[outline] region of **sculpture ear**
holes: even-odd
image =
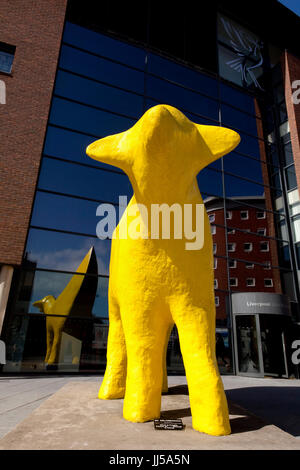
[[[233,150],[238,145],[240,141],[240,137],[238,133],[230,129],[223,127],[216,126],[202,125],[196,124],[197,129],[200,134],[212,157],[210,163],[225,155]]]
[[[126,136],[126,131],[121,133],[105,137],[94,142],[89,145],[86,150],[87,155],[91,158],[102,162],[111,165],[116,166],[120,168],[125,171],[128,167],[129,163],[126,152],[124,152],[124,143]]]

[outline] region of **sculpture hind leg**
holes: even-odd
[[[124,398],[125,392],[127,362],[126,351],[126,347],[119,306],[117,300],[110,295],[109,300],[109,328],[107,350],[107,364],[102,384],[99,391],[98,398],[103,399],[109,399]]]
[[[215,356],[215,341],[213,332],[215,319],[214,311],[215,308],[212,302],[207,301],[205,310],[197,306],[176,303],[171,311],[178,329],[180,343],[187,379],[192,417],[193,428],[201,432],[216,436],[230,434],[231,430],[230,428],[228,407],[223,385],[219,372]],[[210,308],[207,307],[211,304]]]

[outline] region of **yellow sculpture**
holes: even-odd
[[[158,105],[148,110],[136,124],[127,131],[98,140],[88,146],[87,153],[91,158],[119,167],[127,173],[134,190],[134,194],[113,235],[110,266],[109,293],[109,329],[106,372],[99,393],[99,398],[104,399],[124,398],[123,417],[131,422],[143,422],[160,417],[161,395],[163,387],[167,388],[165,362],[166,346],[172,326],[176,323],[186,374],[194,429],[213,435],[225,435],[230,433],[230,427],[227,403],[215,356],[215,310],[212,238],[208,216],[204,211],[204,247],[198,250],[186,249],[186,240],[174,238],[165,239],[161,236],[151,240],[150,223],[146,224],[144,211],[138,213],[141,233],[145,230],[148,238],[131,237],[129,231],[130,224],[136,219],[131,210],[134,205],[143,203],[150,215],[152,204],[182,205],[191,204],[193,208],[203,203],[198,187],[196,177],[200,170],[235,148],[241,139],[235,131],[220,127],[194,124],[177,109],[168,105]]]
[[[86,255],[75,272],[80,274],[74,274],[65,288],[57,298],[51,295],[47,295],[42,299],[34,302],[33,306],[37,307],[42,312],[46,314],[46,330],[47,350],[44,362],[51,366],[58,363],[62,332],[66,330],[66,322],[68,316],[90,316],[94,301],[97,288],[97,276],[98,272],[96,255],[93,246]],[[70,328],[72,336],[78,336],[78,332],[76,333],[74,326]],[[93,274],[93,277],[86,277],[86,273]]]

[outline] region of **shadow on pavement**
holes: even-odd
[[[258,430],[267,425],[268,424],[258,417],[250,414],[246,410],[241,408],[235,404],[229,401],[228,403],[229,409],[231,430],[232,434],[236,434],[246,432]],[[191,416],[191,408],[184,408],[181,409],[164,410],[161,414],[161,419],[177,419]],[[187,385],[180,385],[178,386],[170,387],[167,395],[188,395],[188,389]],[[234,419],[233,416],[238,416]]]
[[[296,386],[291,386],[287,387],[283,386],[266,387],[263,386],[259,387],[249,387],[226,390],[228,400],[241,406],[257,416],[275,425],[284,431],[295,437],[300,436],[300,387]]]

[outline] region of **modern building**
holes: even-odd
[[[67,0],[15,1],[2,0],[0,8],[0,136],[1,158],[0,277],[0,337],[6,347],[6,364],[1,365],[3,374],[58,371],[101,372],[105,367],[108,320],[107,292],[109,272],[110,240],[97,238],[96,227],[100,219],[96,212],[100,202],[111,203],[119,210],[119,196],[131,197],[132,189],[128,178],[120,169],[90,160],[85,153],[86,146],[96,139],[128,129],[152,106],[163,103],[175,106],[196,123],[230,127],[240,134],[241,142],[235,150],[199,173],[198,182],[211,222],[214,241],[216,313],[216,326],[224,341],[225,350],[219,359],[222,372],[260,376],[299,377],[299,367],[292,359],[294,340],[300,339],[299,282],[300,258],[300,51],[298,38],[300,19],[275,0],[237,2],[229,0],[193,1],[178,5],[170,1],[102,2]],[[50,295],[57,298],[68,284],[83,259],[93,246],[97,262],[97,272],[86,271],[84,286],[98,284],[92,308],[87,311],[83,302],[72,308],[61,334],[58,361],[50,368],[46,361],[48,313],[40,311],[34,303]],[[177,333],[174,329],[169,342],[167,361],[169,373],[184,373]]]

